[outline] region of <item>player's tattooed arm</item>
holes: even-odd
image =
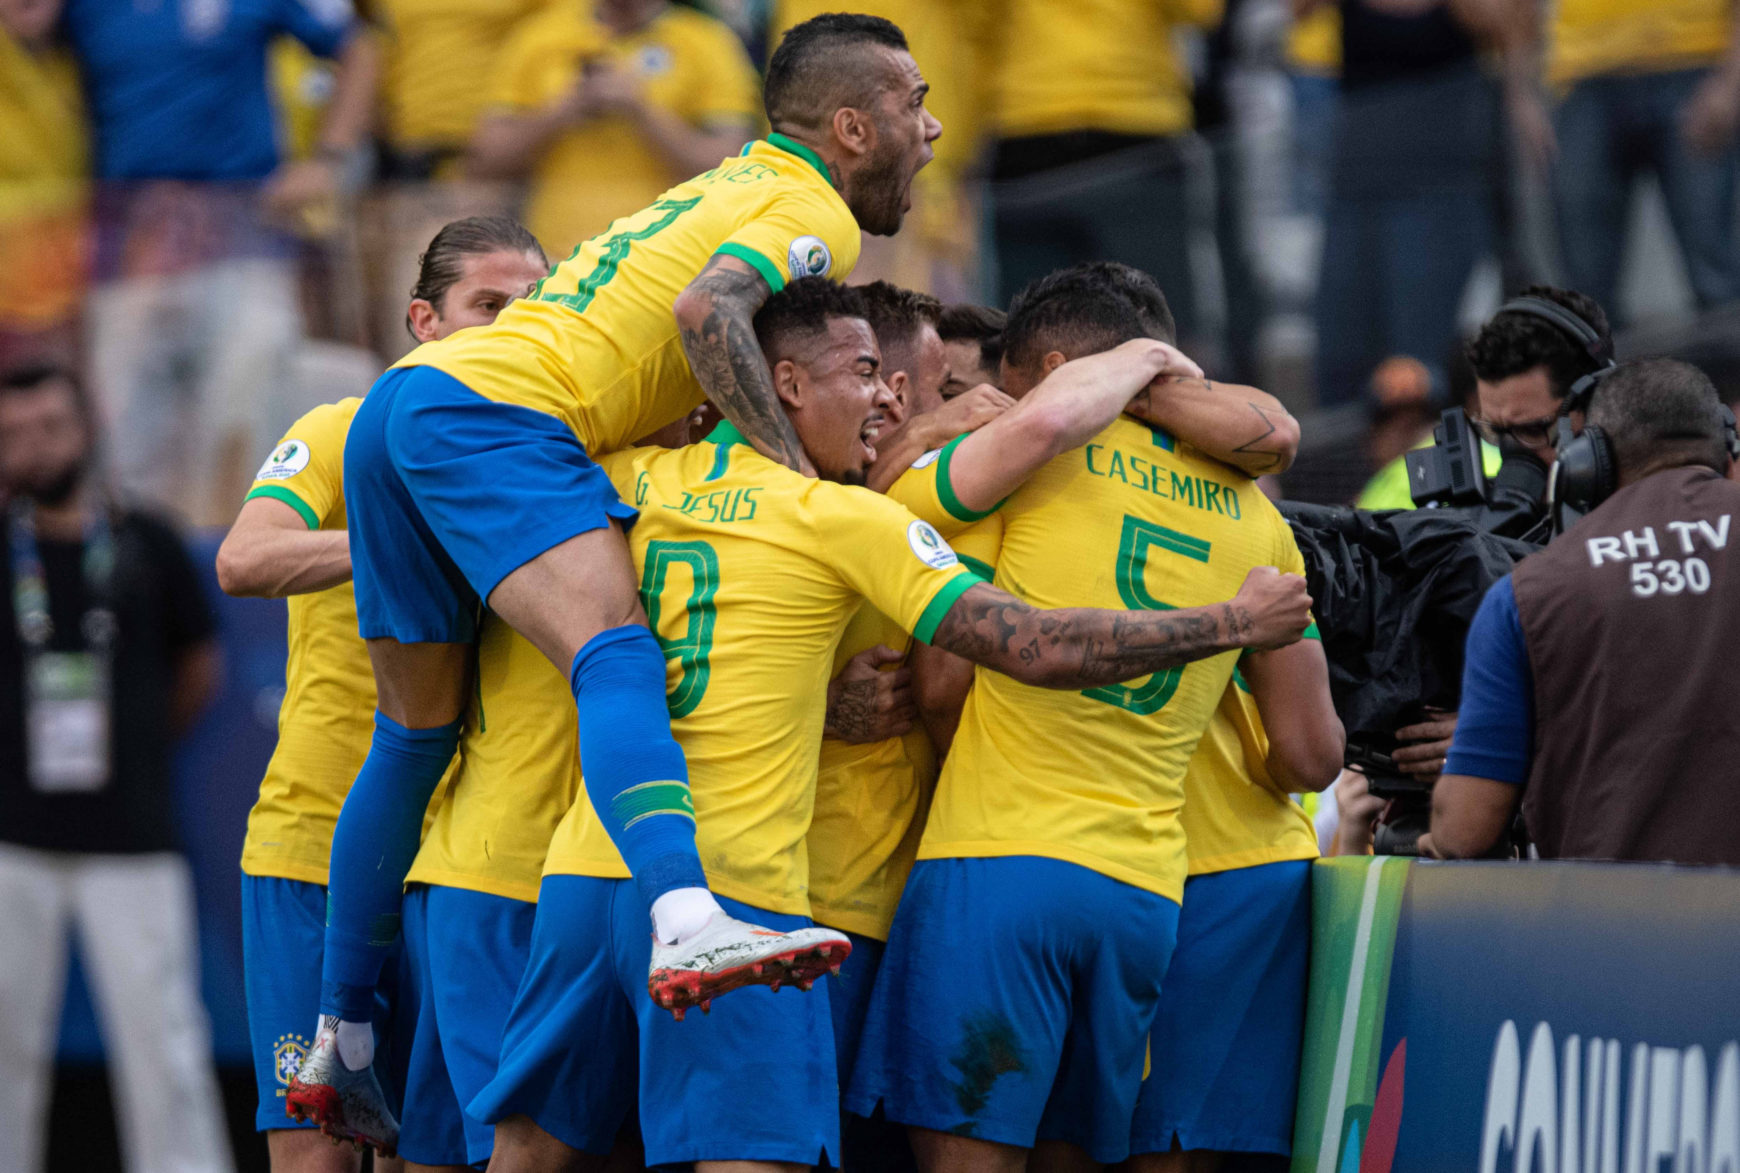
[[[747,263],[729,255],[714,255],[696,278],[681,292],[673,306],[683,345],[695,376],[709,398],[761,453],[800,472],[814,476],[814,470],[775,392],[772,375],[754,332],[752,319],[771,293],[767,281]]]
[[[1275,397],[1253,387],[1214,382],[1203,377],[1165,377],[1133,401],[1128,411],[1135,417],[1172,433],[1211,457],[1253,476],[1285,472],[1297,454],[1300,436],[1299,423]]]
[[[938,625],[931,644],[1035,686],[1078,690],[1130,680],[1236,649],[1281,647],[1300,639],[1309,622],[1310,600],[1302,578],[1261,566],[1252,571],[1233,600],[1207,606],[1163,611],[1128,611],[1084,608],[1038,609],[987,583],[974,586],[960,597]]]

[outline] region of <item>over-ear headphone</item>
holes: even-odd
[[[1557,458],[1549,479],[1548,503],[1558,530],[1562,508],[1585,514],[1607,499],[1617,487],[1618,471],[1612,445],[1603,429],[1586,423],[1581,433],[1573,433],[1569,417],[1571,411],[1587,412],[1596,388],[1617,366],[1610,342],[1572,310],[1539,296],[1521,296],[1503,304],[1498,313],[1515,312],[1545,320],[1579,345],[1596,366],[1573,383],[1561,404],[1555,439]],[[1726,403],[1718,403],[1722,419],[1724,447],[1730,459],[1740,463],[1740,431],[1734,412]]]
[[[1540,296],[1522,296],[1506,302],[1497,313],[1519,313],[1548,322],[1580,347],[1594,366],[1572,384],[1561,404],[1555,439],[1557,459],[1549,480],[1549,503],[1556,519],[1562,506],[1583,514],[1594,508],[1617,488],[1617,466],[1611,444],[1602,429],[1586,424],[1581,433],[1574,433],[1569,418],[1571,411],[1586,413],[1593,395],[1601,380],[1616,368],[1611,342],[1573,310]]]

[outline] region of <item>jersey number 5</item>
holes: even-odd
[[[1168,610],[1175,608],[1151,595],[1146,583],[1146,568],[1150,551],[1155,548],[1203,563],[1209,560],[1210,542],[1128,515],[1124,516],[1116,567],[1116,580],[1121,599],[1129,609]],[[1119,684],[1083,690],[1083,696],[1144,716],[1157,712],[1168,703],[1178,688],[1184,668],[1177,667],[1153,675],[1138,685]]]
[[[709,542],[652,540],[647,546],[640,595],[652,630],[668,660],[676,660],[681,668],[681,677],[666,698],[672,719],[688,716],[700,705],[708,686],[716,610],[714,602],[720,578],[718,557]],[[682,636],[668,640],[661,630],[662,604],[669,574],[673,567],[684,567],[690,575],[690,587],[684,610],[687,620]]]

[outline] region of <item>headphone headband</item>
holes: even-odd
[[[1525,295],[1512,299],[1501,306],[1497,313],[1519,313],[1546,321],[1577,344],[1599,369],[1612,368],[1615,364],[1611,340],[1605,338],[1578,314],[1564,306],[1539,296]]]

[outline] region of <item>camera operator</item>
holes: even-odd
[[[1468,637],[1459,727],[1435,793],[1428,849],[1443,858],[1486,855],[1503,839],[1519,805],[1541,856],[1740,865],[1740,833],[1733,818],[1732,764],[1740,755],[1740,730],[1718,700],[1729,687],[1740,636],[1740,566],[1728,562],[1740,487],[1724,479],[1736,452],[1732,418],[1707,377],[1687,363],[1652,359],[1623,365],[1595,385],[1580,436],[1565,425],[1557,435],[1558,496],[1588,513],[1558,541],[1527,558],[1485,595]]]

